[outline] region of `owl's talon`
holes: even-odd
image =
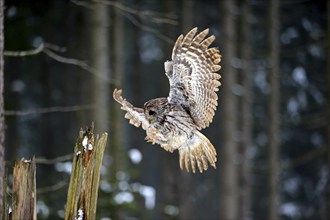
[[[148,136],[146,136],[145,139],[147,142],[151,142],[149,143],[155,144],[155,140],[151,138]]]

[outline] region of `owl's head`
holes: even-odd
[[[158,99],[153,99],[149,101],[144,104],[144,112],[145,116],[149,123],[159,122],[163,120],[164,118],[164,112],[166,108],[165,106],[167,102],[167,99],[165,98],[156,98]]]

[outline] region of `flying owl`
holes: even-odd
[[[180,168],[188,171],[196,172],[196,165],[201,173],[208,168],[209,164],[216,169],[217,154],[215,148],[208,139],[199,130],[203,129],[209,126],[213,119],[217,105],[218,97],[216,93],[220,84],[219,79],[222,77],[216,73],[221,67],[218,65],[221,60],[221,56],[218,49],[214,47],[208,48],[215,39],[214,35],[207,37],[209,30],[207,29],[197,34],[197,27],[188,32],[186,36],[180,35],[175,44],[172,53],[172,60],[164,62],[165,73],[169,80],[170,86],[169,94],[167,98],[158,98],[147,101],[142,108],[135,107],[121,96],[122,90],[114,89],[113,96],[116,101],[121,104],[121,109],[126,111],[125,117],[133,125],[137,127],[141,126],[145,130],[147,135],[145,139],[149,142],[158,144],[167,151],[172,152],[175,150],[179,150],[179,158]]]

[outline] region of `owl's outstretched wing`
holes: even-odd
[[[215,39],[215,36],[213,35],[205,39],[209,31],[208,29],[205,30],[196,35],[197,31],[197,28],[193,28],[186,36],[180,35],[177,40],[173,49],[172,56],[172,61],[166,61],[164,65],[165,67],[165,71],[170,83],[170,90],[168,100],[171,103],[182,106],[184,108],[189,112],[198,128],[201,129],[209,126],[213,119],[217,105],[218,97],[216,93],[220,84],[219,79],[222,77],[216,73],[221,68],[218,64],[221,60],[221,56],[218,49],[214,47],[208,48]]]
[[[134,107],[134,106],[121,96],[122,90],[115,89],[113,93],[113,96],[116,101],[122,105],[121,109],[125,110],[126,111],[125,118],[129,120],[129,123],[137,127],[139,127],[141,126],[145,131],[148,126],[149,126],[149,122],[146,119],[144,114],[144,110],[141,108]]]

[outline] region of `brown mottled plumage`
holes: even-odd
[[[130,123],[137,127],[141,126],[146,131],[147,135],[146,140],[153,143],[156,143],[166,150],[172,152],[177,149],[180,156],[180,169],[186,168],[189,173],[190,169],[195,173],[197,165],[200,172],[207,169],[209,164],[215,168],[216,166],[217,154],[215,149],[208,139],[198,131],[209,126],[213,119],[217,105],[217,96],[216,91],[218,91],[220,75],[215,73],[221,69],[219,63],[221,59],[218,49],[214,47],[208,48],[215,39],[214,35],[206,38],[209,30],[207,29],[197,34],[197,28],[193,28],[186,36],[180,35],[177,40],[173,49],[171,61],[166,61],[164,65],[165,69],[165,73],[169,80],[170,86],[169,96],[166,98],[157,98],[146,102],[143,109],[135,107],[121,97],[121,90],[114,89],[113,98],[122,105],[122,109],[126,111],[125,118],[129,119]]]

